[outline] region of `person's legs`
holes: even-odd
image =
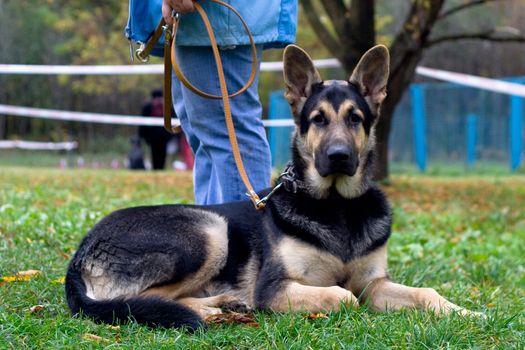
[[[174,78],[174,101],[175,109],[195,153],[194,179],[196,204],[210,204],[245,199],[246,189],[237,171],[226,128],[222,100],[213,100],[202,98],[185,88],[181,88],[178,79]],[[262,110],[258,94],[258,74],[254,83],[245,93],[231,99],[231,108],[240,150],[247,173],[256,191],[266,188],[270,183],[271,165],[269,148],[261,118]],[[209,93],[220,95],[220,87],[211,47],[177,47],[178,58],[182,70],[188,79],[197,87]],[[231,50],[220,50],[228,87],[230,92],[239,90],[249,77],[251,66],[251,55],[249,46],[239,46]],[[258,60],[260,61],[262,46],[258,45]]]
[[[202,152],[200,152],[198,163],[197,160],[197,155],[201,143],[194,133],[189,121],[184,98],[183,92],[184,87],[174,74],[172,76],[172,96],[173,104],[176,116],[178,117],[187,140],[195,156],[195,161],[193,171],[194,195],[196,204],[205,204],[204,199],[206,198],[208,185],[202,186],[203,183],[207,184],[209,181],[210,175],[212,167],[211,158]]]
[[[187,170],[192,170],[193,168],[194,162],[194,158],[192,150],[186,138],[183,134],[179,141],[179,151],[186,166]]]
[[[152,160],[152,166],[153,170],[162,170],[165,168],[166,152],[166,143],[162,142],[153,142],[152,144],[151,142]]]

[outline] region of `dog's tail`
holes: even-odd
[[[121,298],[105,300],[96,300],[89,298],[86,294],[86,286],[79,271],[70,266],[67,273],[65,281],[65,288],[68,305],[73,315],[81,313],[97,321],[112,324],[119,322],[125,323],[131,320],[150,326],[173,327],[185,327],[191,331],[206,325],[201,318],[193,311],[183,305],[156,297],[144,297],[140,296],[128,298]]]

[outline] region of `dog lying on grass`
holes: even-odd
[[[116,211],[97,223],[84,239],[69,266],[66,279],[66,292],[68,304],[73,314],[82,313],[97,320],[110,323],[132,319],[140,323],[157,326],[196,328],[203,325],[205,317],[227,310],[268,309],[285,312],[290,311],[320,312],[340,309],[342,302],[355,307],[366,301],[371,309],[378,311],[417,308],[440,313],[455,311],[463,315],[478,315],[446,300],[433,289],[409,287],[391,282],[387,272],[387,241],[391,232],[391,211],[385,195],[371,180],[374,158],[374,129],[378,121],[381,104],[386,96],[387,79],[389,74],[389,53],[385,46],[377,46],[366,52],[348,80],[323,81],[308,55],[297,46],[288,46],[284,54],[284,74],[287,98],[292,108],[296,127],[292,144],[293,159],[286,172],[278,181],[282,186],[270,198],[265,209],[257,212],[249,201],[207,206],[183,205],[166,205],[129,208]],[[261,198],[269,193],[269,189],[261,192]]]

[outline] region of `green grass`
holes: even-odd
[[[6,166],[10,167],[14,166],[25,167],[35,167],[60,168],[61,162],[66,161],[69,168],[78,168],[77,161],[82,158],[85,167],[90,168],[94,167],[96,162],[100,168],[110,168],[112,160],[115,159],[119,161],[121,168],[127,156],[127,152],[80,153],[76,151],[54,151],[20,150],[17,149],[13,150],[2,150],[2,156],[0,159],[0,167]]]
[[[62,280],[68,261],[83,236],[94,223],[112,210],[133,205],[186,202],[191,200],[191,175],[182,173],[138,173],[104,170],[60,170],[8,167],[1,167],[0,172],[0,276],[13,276],[19,271],[34,269],[42,271],[41,275],[27,281],[0,284],[0,348],[69,348],[184,349],[188,348],[291,349],[401,349],[472,348],[523,349],[525,342],[525,177],[516,176],[496,177],[470,176],[466,178],[434,177],[394,177],[385,188],[391,199],[394,209],[393,235],[389,245],[390,274],[397,282],[417,286],[431,286],[456,304],[488,314],[487,320],[466,318],[454,315],[440,317],[416,311],[372,313],[363,306],[358,310],[345,310],[329,314],[328,318],[310,319],[304,314],[255,313],[258,329],[241,325],[211,325],[208,330],[190,335],[180,330],[147,328],[133,324],[115,327],[97,324],[88,319],[77,319],[70,316],[65,302]],[[31,312],[30,307],[43,304],[43,310]]]
[[[91,141],[91,143],[97,145],[81,151],[77,150],[69,151],[47,151],[21,150],[17,149],[11,150],[1,150],[0,167],[6,166],[60,168],[61,162],[66,161],[68,168],[78,168],[78,160],[83,159],[85,168],[111,168],[112,160],[117,160],[122,169],[130,148],[124,143],[128,141],[123,138],[118,138],[115,144],[108,144],[108,140]],[[525,164],[518,168],[515,172],[511,172],[507,161],[478,161],[474,166],[470,167],[462,160],[449,161],[435,160],[430,160],[426,172],[421,172],[414,163],[391,162],[390,167],[391,174],[396,175],[427,176],[487,176],[507,176],[515,174],[525,175]],[[142,149],[146,159],[150,159],[150,149],[143,142]],[[166,168],[174,160],[181,157],[169,154]],[[280,165],[276,170],[281,171],[285,165]]]

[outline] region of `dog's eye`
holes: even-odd
[[[355,113],[351,113],[350,118],[351,123],[355,125],[361,123],[362,121],[361,117],[357,114]]]
[[[326,125],[328,121],[324,115],[324,113],[320,112],[319,111],[312,119],[313,123],[317,125]]]

